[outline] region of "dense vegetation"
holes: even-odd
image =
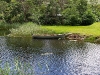
[[[27,22],[29,23],[24,23],[19,26],[16,28],[14,28],[10,29],[10,33],[11,32],[8,36],[13,37],[28,37],[26,36],[31,37],[33,36],[31,35],[38,35],[42,34],[40,35],[47,34],[54,34],[56,32],[54,32],[51,30],[50,30],[43,28],[40,26],[31,22]]]
[[[1,21],[9,23],[13,23],[20,22],[18,23],[29,22],[31,21],[38,24],[47,25],[89,25],[95,22],[96,21],[100,21],[100,6],[97,1],[98,0],[90,0],[89,2],[86,0],[0,0],[0,20],[3,20]]]
[[[11,66],[10,62],[5,62],[4,65],[3,69],[0,65],[0,75],[34,75],[34,70],[32,69],[32,65],[28,63],[24,63],[26,62],[22,63],[22,62],[17,60],[18,59],[15,59],[14,64],[14,66]],[[1,64],[3,62],[1,61],[0,61]]]
[[[78,33],[89,36],[89,35],[93,35],[94,37],[99,36],[100,36],[100,22],[97,22],[91,25],[87,26],[40,26],[31,22],[27,23],[25,23],[21,25],[16,28],[10,29],[11,34],[10,32],[9,36],[14,37],[28,37],[26,36],[31,37],[32,37],[33,34],[39,35],[50,34],[61,34],[74,33]]]

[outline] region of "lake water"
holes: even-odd
[[[15,66],[14,67],[15,63],[16,60],[22,64],[19,65],[24,67],[23,64],[28,63],[30,66],[31,64],[31,70],[35,73],[32,75],[100,75],[100,46],[99,44],[95,44],[81,41],[77,41],[59,40],[37,40],[30,38],[13,38],[5,37],[1,36],[0,39],[0,66],[3,67],[4,67],[6,62],[8,62],[10,67],[10,69],[14,70]],[[30,69],[27,69],[28,72],[30,72]],[[28,75],[27,73],[26,75]]]

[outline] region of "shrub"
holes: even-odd
[[[62,12],[64,18],[63,21],[64,21],[63,24],[68,25],[76,25],[80,24],[81,20],[79,16],[79,14],[77,10],[75,9],[77,8],[68,8]]]
[[[4,18],[6,22],[11,23],[15,22],[19,22],[23,20],[22,15],[23,17],[23,14],[21,10],[22,9],[18,9],[21,8],[20,3],[9,3],[7,6],[5,11],[4,12]]]
[[[83,15],[82,18],[82,23],[80,24],[85,25],[89,25],[93,24],[96,20],[96,18],[94,14],[90,11],[87,10]]]
[[[75,15],[71,15],[70,18],[70,25],[73,25],[71,26],[75,25],[79,25],[81,21],[82,20],[78,17],[80,16]]]

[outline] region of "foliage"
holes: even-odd
[[[23,63],[19,61],[16,59],[15,58],[14,66],[12,68],[9,62],[7,62],[5,63],[3,69],[0,65],[0,75],[34,75],[34,70],[32,69],[32,65],[28,63]],[[0,62],[2,62],[1,60]]]
[[[62,17],[58,14],[60,14],[60,8],[58,3],[57,2],[59,1],[55,0],[51,0],[46,6],[45,10],[43,14],[39,19],[42,25],[43,24],[47,24],[51,25],[56,24],[61,24],[60,19],[61,21],[60,17]]]
[[[10,5],[9,3],[6,9],[6,11],[4,11],[4,18],[6,22],[10,23],[14,22],[18,22],[23,21],[21,19],[22,17],[21,12],[22,14],[21,9],[18,8],[21,8],[19,3],[11,3]]]
[[[64,22],[65,20],[64,24],[69,25],[90,25],[94,23],[96,19],[96,15],[93,13],[91,9],[89,9],[87,2],[87,0],[78,0],[74,1],[74,0],[70,2],[72,3],[68,5],[71,7],[67,7],[66,10],[63,11],[63,16],[65,17],[64,20],[65,18]]]
[[[0,0],[2,1],[6,1],[4,2],[10,3],[12,1],[10,0]]]
[[[48,34],[49,33],[50,34],[55,32],[51,31],[50,31],[46,29],[42,29],[41,26],[38,25],[31,22],[27,23],[23,23],[22,25],[15,29],[13,28],[14,29],[10,29],[11,34],[7,35],[9,36],[18,37],[23,37],[21,36],[25,37],[23,36],[27,37],[25,36],[32,37],[33,34],[37,34],[35,35],[42,34]]]
[[[1,21],[0,22],[0,30],[9,30],[10,29],[19,27],[21,24],[19,23],[15,23],[11,24]]]
[[[82,14],[82,25],[90,25],[94,23],[96,19],[94,14],[90,11],[86,11],[84,14],[83,16]]]
[[[71,8],[68,8],[62,12],[64,19],[64,23],[63,21],[64,25],[75,25],[80,24],[81,21],[78,13],[75,7]]]
[[[98,22],[88,26],[38,26],[38,25],[31,22],[29,23],[25,23],[21,25],[18,25],[20,26],[15,29],[14,28],[9,30],[11,31],[11,32],[9,36],[16,36],[14,37],[19,36],[23,37],[21,36],[25,37],[23,36],[28,37],[26,36],[30,37],[34,34],[42,34],[40,35],[45,34],[60,34],[60,33],[64,34],[69,32],[72,33],[79,33],[84,35],[88,35],[99,36],[100,34],[100,23]]]
[[[30,21],[38,24],[53,25],[76,25],[87,24],[85,25],[92,24],[94,22],[93,17],[95,19],[96,17],[96,21],[98,21],[100,21],[100,9],[99,11],[100,5],[96,2],[98,1],[93,0],[89,0],[91,1],[89,2],[86,0],[61,0],[63,1],[59,0],[0,0],[0,19],[3,20],[8,23],[12,23],[19,22],[21,23],[26,22],[30,22]],[[92,22],[88,22],[92,20],[93,22]],[[88,11],[89,9],[89,13]]]
[[[7,8],[8,3],[4,1],[0,1],[0,19],[4,20],[4,13],[6,10],[6,6]]]
[[[77,0],[76,5],[76,7],[78,11],[80,16],[82,16],[84,13],[85,12],[87,11],[87,7],[88,3],[87,5],[87,0]]]
[[[100,22],[100,2],[97,2],[100,0],[90,0],[90,4],[89,9],[92,9],[93,14],[95,14],[97,23],[99,20]]]

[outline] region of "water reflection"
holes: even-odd
[[[0,37],[0,58],[3,62],[0,64],[3,65],[7,60],[13,67],[14,63],[14,58],[16,58],[20,61],[24,63],[25,62],[31,64],[32,68],[34,71],[35,75],[96,75],[100,74],[100,55],[100,45],[89,43],[88,43],[81,41],[76,42],[78,41],[59,40],[34,40],[30,38],[16,38]]]

